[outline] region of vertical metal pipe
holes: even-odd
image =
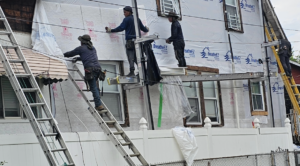
[[[272,124],[274,128],[275,126],[275,121],[274,116],[273,103],[271,90],[270,73],[269,65],[270,61],[270,57],[268,56],[268,52],[267,47],[265,47],[266,59],[267,72],[268,82],[269,86],[267,87],[270,89],[268,89],[270,100],[269,100],[270,102],[272,118]],[[265,43],[269,42],[267,41],[265,29],[266,25],[264,20],[265,16],[265,14],[263,10],[263,2],[260,0],[260,5],[262,16],[262,21],[264,36]]]
[[[146,77],[145,58],[142,52],[142,48],[140,43],[135,45],[137,59],[138,65],[139,63],[141,63],[141,67],[138,66],[139,70],[139,76],[143,78],[143,79],[144,80],[140,79],[140,83],[143,85],[145,85],[143,88],[144,103],[144,107],[148,116],[148,119],[150,119],[151,127],[153,131],[154,129],[153,116],[152,112],[151,103],[149,92],[149,86],[147,82]],[[136,0],[132,0],[132,4],[134,20],[135,27],[136,37],[141,37],[140,29],[138,19],[138,13],[137,4]]]

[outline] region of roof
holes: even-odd
[[[292,64],[296,66],[300,67],[300,64],[296,62],[292,61],[289,61],[291,65]]]
[[[63,62],[53,58],[44,55],[39,53],[33,52],[32,50],[28,49],[22,49],[22,51],[34,76],[35,76],[43,80],[44,84],[52,84],[50,83],[66,80],[68,77],[68,72],[67,67]],[[19,64],[14,63],[12,66],[14,72],[19,73],[25,73],[23,67]],[[8,52],[7,57],[10,59],[18,59],[16,54],[14,50],[12,49],[8,49]],[[4,75],[5,74],[5,70],[2,63],[0,61],[0,75]]]

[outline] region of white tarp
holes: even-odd
[[[43,53],[49,56],[58,56],[62,57],[64,55],[63,54],[57,43],[54,35],[52,32],[51,27],[49,24],[46,12],[45,12],[43,4],[41,0],[37,0],[36,3],[33,21],[32,28],[32,34],[31,34],[33,50],[35,50],[41,53]]]

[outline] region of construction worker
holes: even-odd
[[[177,59],[179,63],[179,67],[186,67],[186,63],[184,55],[184,51],[185,45],[184,39],[181,26],[179,22],[178,23],[178,18],[179,18],[177,14],[173,12],[169,12],[167,16],[170,23],[171,22],[172,23],[171,28],[171,37],[169,37],[166,41],[166,43],[171,44],[173,41],[174,50],[176,58]]]
[[[125,37],[126,43],[125,48],[126,46],[126,52],[130,67],[130,73],[127,75],[126,76],[130,77],[134,77],[135,76],[134,71],[135,70],[134,63],[138,64],[137,63],[135,48],[135,45],[133,39],[137,38],[136,37],[135,29],[134,20],[132,13],[132,8],[129,6],[127,6],[123,8],[123,10],[125,18],[124,17],[123,21],[117,28],[113,29],[109,28],[110,27],[105,27],[107,33],[118,32],[125,30]],[[149,30],[149,28],[143,25],[140,19],[138,19],[140,29],[144,32],[148,32]]]
[[[291,67],[289,61],[289,60],[292,55],[291,48],[291,44],[288,40],[282,39],[281,38],[280,42],[278,54],[281,62],[286,74],[286,76],[292,76],[291,73]]]
[[[100,74],[101,68],[101,67],[98,61],[98,58],[96,50],[91,41],[91,37],[88,35],[82,35],[84,36],[79,36],[78,39],[81,43],[81,46],[78,47],[71,51],[64,53],[65,58],[66,57],[72,57],[77,55],[81,56],[73,59],[74,61],[72,62],[76,62],[78,60],[82,60],[85,72],[85,81],[89,83],[88,84],[93,95],[94,100],[95,104],[95,109],[98,111],[104,110],[104,108],[101,102],[100,97],[100,93],[96,83]]]

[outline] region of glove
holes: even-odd
[[[171,43],[168,38],[166,41],[166,43],[171,44]]]
[[[77,57],[76,57],[72,59],[72,63],[76,63],[78,61]]]
[[[145,26],[145,27],[148,31],[149,33],[149,30],[150,32],[149,27]]]
[[[106,32],[109,33],[111,32],[111,28],[107,27],[105,27]]]

